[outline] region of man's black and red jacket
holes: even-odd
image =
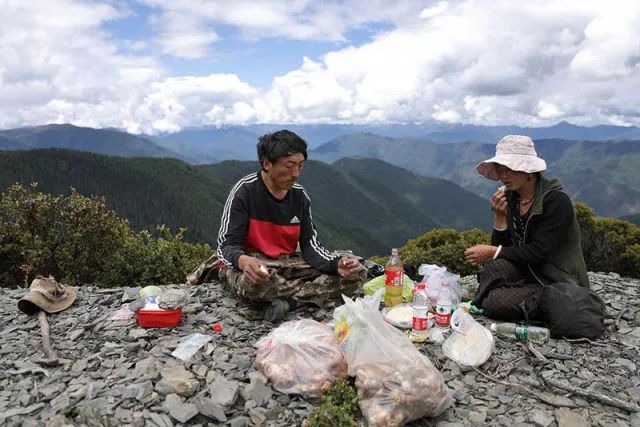
[[[217,255],[224,264],[238,269],[238,259],[243,254],[258,252],[274,260],[281,255],[289,255],[295,252],[299,243],[303,258],[310,265],[323,273],[336,274],[339,257],[333,255],[318,243],[316,230],[313,224],[309,197],[301,185],[295,183],[283,200],[276,199],[268,189],[261,177],[261,173],[257,172],[240,179],[231,190],[224,208],[217,243]]]

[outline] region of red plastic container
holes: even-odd
[[[147,310],[141,309],[136,312],[137,319],[140,326],[146,328],[173,327],[179,324],[182,316],[182,307],[174,310]]]

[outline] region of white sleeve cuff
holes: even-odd
[[[497,259],[502,248],[502,245],[499,245],[497,248],[497,249],[494,254],[493,257],[494,260]]]

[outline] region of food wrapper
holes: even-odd
[[[339,347],[337,338],[327,326],[309,319],[285,322],[256,343],[257,351],[255,363],[258,369],[269,378],[276,390],[285,393],[293,393],[302,395],[306,397],[318,397],[327,392],[338,378],[347,378],[347,363]]]

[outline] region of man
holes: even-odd
[[[328,298],[338,298],[341,293],[350,294],[357,290],[364,278],[364,271],[357,258],[334,256],[319,243],[312,217],[309,197],[303,187],[297,183],[307,157],[307,144],[302,138],[287,129],[259,137],[257,152],[261,170],[239,180],[231,190],[224,208],[218,239],[217,256],[222,265],[219,275],[220,281],[242,298],[254,301],[272,302],[265,314],[265,320],[278,321],[283,319],[287,312],[306,302],[321,304]],[[302,260],[297,253],[298,249],[301,253]]]

